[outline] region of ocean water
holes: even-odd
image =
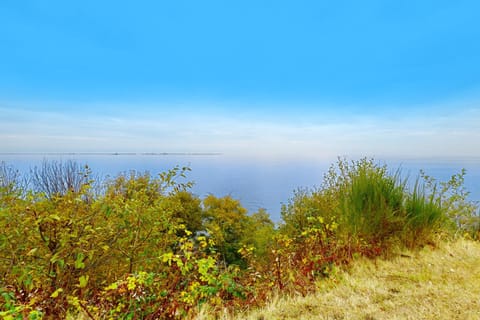
[[[310,188],[321,185],[323,176],[335,159],[318,161],[300,160],[267,160],[241,159],[218,154],[34,154],[0,154],[0,160],[12,165],[23,173],[28,173],[30,169],[41,164],[43,160],[74,160],[82,164],[88,164],[93,172],[101,176],[115,176],[120,173],[132,170],[147,171],[154,175],[172,168],[177,165],[191,167],[187,179],[195,183],[192,192],[201,197],[211,194],[218,196],[230,195],[241,201],[242,205],[251,212],[255,212],[260,208],[265,208],[275,222],[280,222],[280,211],[282,203],[286,203],[293,196],[293,191],[299,188]],[[471,192],[469,200],[480,201],[480,158],[460,158],[456,159],[375,159],[378,163],[385,164],[393,172],[399,168],[404,176],[408,176],[410,181],[414,181],[421,168],[427,174],[441,181],[447,180],[454,174],[460,172],[462,168],[466,169],[465,187]]]

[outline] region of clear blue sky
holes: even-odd
[[[333,157],[337,155],[397,157],[464,156],[480,156],[480,1],[260,1],[35,1],[1,0],[0,8],[0,152],[132,151],[141,152],[217,152],[265,157]]]

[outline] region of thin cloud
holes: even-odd
[[[66,112],[3,108],[2,112],[8,115],[0,120],[0,149],[5,152],[49,152],[53,151],[78,152],[218,152],[240,157],[277,158],[293,159],[298,158],[331,158],[340,155],[362,156],[367,155],[398,157],[417,157],[461,155],[480,156],[480,135],[477,125],[480,121],[479,109],[472,108],[454,113],[447,117],[443,111],[435,117],[429,114],[413,117],[409,114],[395,119],[384,115],[352,115],[348,118],[324,120],[315,123],[315,117],[307,119],[298,115],[290,117],[292,121],[287,121],[289,113],[279,114],[271,120],[246,113],[238,120],[234,114],[198,111],[186,114],[182,112],[162,113],[138,113],[134,115],[91,115],[86,118]]]

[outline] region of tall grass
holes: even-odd
[[[447,191],[455,195],[459,194],[447,184],[440,184],[440,188],[430,177],[420,175],[412,188],[408,188],[408,179],[404,178],[400,169],[390,172],[385,165],[374,163],[372,159],[363,158],[357,161],[348,161],[340,158],[337,163],[333,165],[325,176],[322,188],[311,192],[303,191],[295,194],[293,199],[284,209],[283,215],[285,222],[285,231],[292,222],[297,222],[293,229],[301,230],[302,225],[298,223],[299,217],[303,222],[309,216],[321,216],[337,222],[338,226],[336,237],[349,244],[358,244],[363,243],[377,245],[386,248],[394,244],[406,245],[410,247],[430,242],[439,231],[452,224],[452,208],[459,208],[458,200],[452,205],[452,196],[446,198]],[[457,188],[459,178],[449,184]]]
[[[388,244],[389,240],[396,239],[410,247],[414,245],[429,242],[434,234],[448,223],[447,212],[443,208],[435,186],[428,192],[425,185],[418,176],[412,190],[407,187],[407,179],[402,179],[400,169],[393,174],[388,173],[385,166],[376,165],[367,160],[361,160],[354,163],[349,172],[349,178],[339,194],[340,199],[339,215],[342,219],[349,234],[355,238],[363,239],[375,242]]]
[[[413,189],[408,195],[404,203],[406,214],[405,220],[404,235],[403,239],[406,244],[411,247],[420,242],[428,241],[432,234],[448,224],[448,220],[446,212],[442,208],[441,204],[436,196],[436,192],[427,193],[426,190],[425,185],[420,182],[420,178],[417,178]]]
[[[348,172],[349,178],[338,194],[340,206],[338,208],[338,214],[342,224],[351,236],[358,238],[366,238],[371,241],[376,241],[381,242],[402,230],[404,217],[403,205],[405,197],[405,183],[400,180],[399,172],[392,176],[388,174],[385,167],[376,166],[371,162],[365,160],[357,163],[353,164],[352,171]]]

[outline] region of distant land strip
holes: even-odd
[[[52,155],[56,156],[67,155],[79,155],[83,156],[88,155],[99,155],[122,156],[131,156],[135,155],[146,156],[217,156],[222,155],[222,153],[210,152],[162,152],[158,153],[154,152],[0,152],[0,155],[16,155],[20,156],[25,155],[25,156],[32,155]]]

